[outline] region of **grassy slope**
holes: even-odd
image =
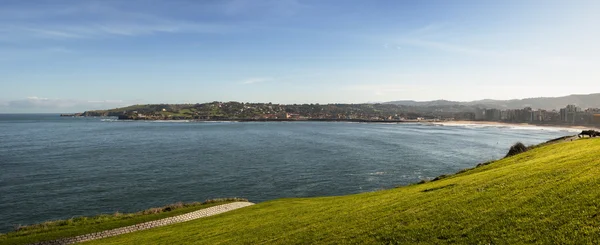
[[[137,213],[131,214],[107,215],[103,215],[92,217],[82,217],[70,220],[52,222],[52,225],[45,227],[34,227],[16,232],[12,232],[4,234],[0,234],[0,244],[24,244],[69,237],[107,230],[165,218],[187,213],[206,208],[231,202],[230,200],[221,202],[202,204],[196,204],[186,207],[177,208],[171,211],[152,214],[141,214]]]
[[[148,244],[201,243],[205,244],[238,243],[258,244],[269,243],[419,243],[425,244],[458,242],[471,244],[558,243],[582,244],[589,243],[600,244],[600,139],[588,139],[545,146],[434,182],[397,188],[389,190],[345,196],[332,197],[281,199],[267,202],[215,216],[179,224],[124,235],[91,242],[98,244]]]

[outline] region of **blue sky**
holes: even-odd
[[[600,92],[600,48],[600,5],[598,1],[450,1],[386,1],[238,0],[102,1],[62,0],[44,1],[0,0],[0,112],[66,112],[113,107],[141,103],[189,103],[219,101],[291,103],[355,103],[397,100],[426,100],[443,99],[464,101],[489,98],[505,99]]]

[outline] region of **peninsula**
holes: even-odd
[[[63,114],[60,116],[109,117],[116,117],[120,120],[187,120],[210,121],[339,121],[362,122],[429,122],[452,121],[471,121],[509,123],[525,123],[534,125],[553,126],[573,126],[600,127],[600,108],[581,108],[570,104],[558,109],[534,109],[530,107],[519,109],[499,109],[490,105],[441,102],[421,104],[392,102],[388,103],[338,104],[283,104],[261,103],[225,102],[214,101],[209,103],[183,104],[154,104],[136,105],[106,110],[97,110],[71,114]]]

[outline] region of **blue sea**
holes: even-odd
[[[128,122],[107,118],[72,118],[49,114],[0,114],[0,232],[8,232],[17,224],[24,225],[51,220],[116,212],[132,212],[181,201],[188,202],[224,197],[244,197],[255,203],[285,197],[307,197],[341,195],[380,190],[408,184],[473,167],[479,163],[503,157],[511,145],[519,141],[528,144],[535,144],[562,136],[575,134],[575,130],[556,128],[505,126],[419,124],[415,123],[392,124],[329,122],[208,122],[140,121]]]

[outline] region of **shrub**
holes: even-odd
[[[508,157],[516,155],[527,151],[528,149],[528,147],[523,144],[524,143],[518,142],[511,146],[506,156],[504,157]]]
[[[185,205],[181,202],[176,202],[178,203],[175,203],[168,205],[164,207],[163,207],[162,211],[165,212],[167,212],[180,208],[187,206]]]
[[[447,175],[441,175],[439,176],[434,178],[432,181],[435,181],[443,179],[449,176]]]
[[[457,172],[456,173],[456,174],[460,174],[468,171],[474,169],[472,168],[465,168],[467,169],[462,169]]]
[[[544,143],[549,143],[563,140],[567,139],[573,136],[562,136],[564,137],[555,138],[557,139],[552,139]]]
[[[232,197],[234,198],[224,198],[210,199],[203,202],[202,204],[216,203],[219,202],[238,202],[236,201],[248,202],[248,199],[242,198]]]
[[[208,200],[202,203],[198,202],[185,203],[179,202],[160,207],[156,207],[133,213],[126,213],[116,212],[112,214],[102,214],[91,217],[76,217],[66,220],[47,221],[42,223],[23,226],[25,225],[14,225],[14,231],[47,230],[53,227],[62,226],[73,226],[82,224],[99,223],[122,219],[127,219],[142,215],[157,214],[165,212],[169,212],[181,208],[198,206],[211,203],[242,201],[249,201],[244,198],[219,198]]]
[[[145,215],[150,214],[157,214],[162,212],[163,210],[163,208],[152,208],[148,209],[140,212]]]
[[[14,231],[18,231],[22,230],[25,226],[23,226],[20,224],[15,224],[14,226],[13,224],[13,229]]]

